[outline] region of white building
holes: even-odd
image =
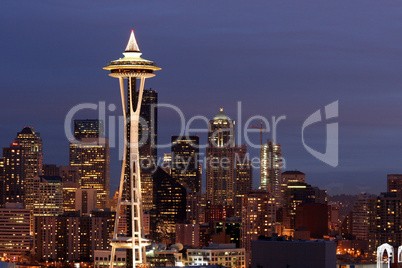
[[[246,257],[244,248],[235,248],[235,244],[211,244],[211,246],[200,249],[187,249],[187,260],[183,263],[187,266],[221,265],[221,266],[233,268],[246,268]]]
[[[94,253],[94,267],[97,268],[109,268],[110,264],[111,252],[110,250],[95,250]],[[116,252],[114,266],[121,267],[125,267],[126,265],[126,250],[124,249],[116,249]]]

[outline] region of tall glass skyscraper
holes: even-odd
[[[275,199],[277,206],[281,205],[281,175],[282,159],[281,148],[280,144],[275,144],[272,140],[267,140],[267,144],[262,145],[261,151],[260,162],[260,189],[268,191]]]

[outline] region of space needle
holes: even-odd
[[[111,70],[109,75],[119,79],[120,90],[124,120],[126,123],[124,130],[124,149],[116,214],[113,238],[111,243],[112,247],[110,265],[113,268],[116,251],[116,249],[121,248],[127,249],[126,267],[142,267],[147,266],[146,263],[145,247],[150,244],[148,240],[144,238],[143,223],[140,170],[138,139],[139,119],[144,86],[146,78],[150,78],[155,76],[154,71],[162,70],[151,61],[141,58],[140,50],[135,38],[134,31],[131,31],[130,38],[124,53],[124,57],[110,62],[109,65],[102,69]],[[125,205],[127,208],[127,234],[122,235],[118,235],[118,228],[121,210]],[[124,78],[128,80],[127,91],[125,88]],[[138,80],[140,82],[137,95],[136,90]]]

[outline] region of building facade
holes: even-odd
[[[275,233],[276,213],[276,208],[275,199],[271,195],[271,194],[264,190],[253,190],[248,194],[244,197],[243,201],[242,220],[242,247],[245,248],[248,253],[251,251],[251,240],[257,240],[259,236],[264,236],[268,237]]]
[[[25,204],[26,208],[31,209],[33,208],[33,180],[35,176],[40,175],[42,171],[43,161],[42,140],[39,133],[34,131],[33,127],[24,127],[21,132],[18,132],[17,136],[14,142],[17,143],[24,148],[24,162],[25,184]]]
[[[70,166],[78,167],[79,171],[81,188],[93,189],[97,189],[97,208],[102,209],[108,208],[109,204],[109,168],[110,164],[109,144],[107,138],[84,138],[70,142],[70,149],[69,158]]]
[[[9,259],[17,258],[26,253],[30,251],[30,209],[24,209],[23,204],[19,203],[7,203],[5,207],[0,209],[0,256]]]
[[[17,143],[13,143],[7,148],[3,148],[4,165],[3,176],[3,207],[7,202],[14,203],[23,203],[25,206],[25,189],[26,185],[25,180],[25,149]]]
[[[206,165],[207,199],[214,205],[234,205],[234,166],[235,144],[235,122],[225,115],[222,108],[220,111],[208,124],[208,136],[207,157]]]
[[[172,136],[171,141],[171,176],[180,182],[184,187],[189,189],[195,193],[201,191],[201,175],[199,163],[199,137],[197,136],[182,137],[178,136]]]
[[[274,197],[277,205],[280,206],[282,202],[281,191],[281,176],[282,160],[281,145],[277,144],[270,140],[267,140],[267,144],[262,145],[261,150],[261,154],[260,158],[261,163],[260,172],[260,189],[267,191]]]
[[[246,195],[251,192],[252,188],[253,171],[250,159],[248,158],[247,151],[247,145],[243,145],[241,146],[237,146],[235,150],[235,174],[234,197],[234,208],[236,217],[241,217],[242,207],[242,202],[245,196]]]

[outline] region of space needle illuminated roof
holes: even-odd
[[[161,70],[161,68],[156,66],[154,62],[141,58],[142,53],[141,53],[134,34],[134,31],[132,30],[128,44],[127,44],[125,52],[123,53],[124,57],[110,62],[108,66],[104,67],[103,69],[109,70],[113,73],[132,72],[136,72],[153,73],[153,71]]]

